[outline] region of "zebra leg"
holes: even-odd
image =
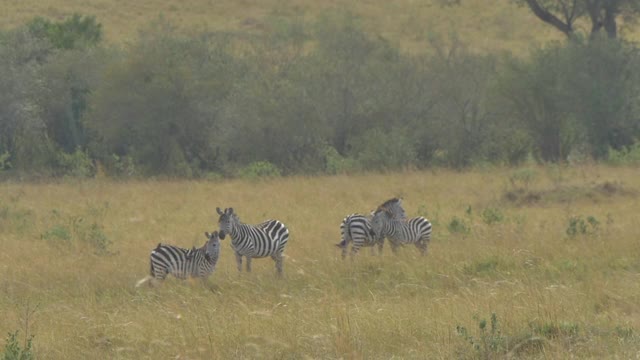
[[[360,248],[359,246],[354,243],[352,246],[350,254],[351,261],[352,259],[353,261],[358,252]]]
[[[251,256],[246,256],[246,268],[247,272],[251,272],[251,260],[252,260]]]
[[[283,272],[283,260],[282,253],[278,253],[273,255],[272,256],[272,257],[275,262],[276,269],[277,273],[277,276],[281,277]]]
[[[392,241],[390,241],[391,249],[394,255],[397,255],[398,253],[398,249],[399,245],[396,243]]]
[[[348,250],[348,243],[345,243],[344,247],[343,245],[342,248],[342,252],[341,256],[343,260],[346,258]]]
[[[427,254],[427,242],[423,239],[422,239],[415,243],[416,247],[420,250],[421,255],[424,256]]]
[[[377,245],[378,251],[378,255],[381,256],[382,256],[383,249],[384,243],[384,239],[380,241],[378,241]]]
[[[242,256],[236,252],[235,254],[237,266],[239,272],[242,272]]]

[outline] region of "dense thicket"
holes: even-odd
[[[465,167],[481,162],[516,164],[529,157],[544,161],[560,162],[576,155],[605,159],[613,149],[624,152],[640,135],[638,116],[640,95],[639,56],[636,46],[605,36],[550,44],[522,60],[505,54],[474,54],[453,38],[443,41],[434,36],[421,56],[406,54],[380,36],[362,31],[355,16],[328,13],[315,23],[301,23],[272,18],[263,35],[223,33],[182,34],[161,19],[141,31],[138,40],[121,48],[101,44],[101,26],[91,17],[74,16],[58,24],[39,18],[16,30],[0,33],[0,173],[9,176],[93,176],[99,171],[111,176],[163,176],[196,177],[331,173],[433,166]]]

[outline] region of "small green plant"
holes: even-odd
[[[53,227],[41,235],[41,238],[45,240],[54,241],[60,240],[67,241],[71,239],[71,234],[69,229],[67,226],[58,224]]]
[[[0,154],[0,171],[2,171],[9,170],[12,166],[10,160],[9,162],[10,157],[10,153],[6,151],[4,153]]]
[[[350,158],[341,156],[335,148],[330,146],[327,146],[324,151],[325,161],[325,172],[332,175],[339,174],[343,174],[347,172],[352,171],[357,167],[354,160]]]
[[[32,347],[33,335],[32,335],[26,339],[24,344],[20,344],[20,341],[18,340],[19,330],[15,330],[17,331],[8,334],[4,349],[2,356],[2,360],[29,360],[34,358],[32,351]]]
[[[467,234],[470,232],[470,227],[464,220],[454,216],[454,217],[449,223],[447,227],[450,233],[454,233]]]
[[[549,323],[539,324],[530,324],[531,327],[534,333],[544,337],[548,339],[552,339],[562,337],[573,337],[578,335],[579,331],[579,327],[577,324],[568,322],[555,323],[554,321]]]
[[[490,225],[501,222],[504,220],[504,216],[500,210],[501,209],[490,207],[484,209],[481,215],[482,219],[486,224]]]
[[[573,237],[580,235],[593,235],[598,231],[600,222],[593,216],[589,216],[585,219],[581,216],[573,216],[569,218],[567,229],[565,231],[568,236]]]
[[[239,174],[241,178],[250,179],[273,178],[281,176],[281,173],[277,166],[267,161],[258,161],[251,163],[242,169],[241,169]]]
[[[113,153],[111,157],[111,162],[113,170],[113,175],[120,178],[130,178],[135,176],[136,172],[136,167],[132,157],[128,155],[124,156],[119,156]]]
[[[608,152],[607,161],[608,162],[613,165],[621,165],[640,164],[640,142],[637,142],[631,146],[617,150],[610,148]]]
[[[95,176],[96,170],[92,160],[87,152],[79,148],[74,152],[70,154],[62,152],[58,155],[58,160],[59,166],[62,170],[64,176],[68,176],[76,178],[90,178]]]
[[[501,333],[498,327],[498,321],[496,313],[492,313],[490,319],[490,328],[487,330],[487,320],[474,315],[474,320],[478,321],[478,328],[479,332],[476,336],[472,335],[466,327],[460,325],[456,326],[456,333],[470,344],[476,352],[479,358],[484,359],[489,359],[497,357],[497,355],[506,353],[506,338]]]

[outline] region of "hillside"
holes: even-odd
[[[91,1],[71,0],[13,0],[3,2],[0,9],[4,15],[0,19],[0,29],[9,29],[20,25],[37,15],[60,20],[74,13],[94,15],[103,26],[107,42],[122,43],[135,38],[138,30],[161,15],[185,31],[199,29],[219,30],[250,33],[264,31],[267,18],[273,15],[311,20],[327,10],[335,9],[353,12],[362,18],[364,28],[400,44],[403,49],[419,53],[428,47],[427,41],[429,34],[447,35],[453,32],[474,49],[482,51],[510,50],[519,54],[536,44],[553,39],[561,39],[560,35],[543,24],[525,9],[515,6],[510,0],[498,0],[490,2],[483,0],[465,0],[460,7],[442,7],[437,0],[401,0],[391,2],[376,0],[354,2],[342,0],[325,1],[281,0],[252,1],[248,0],[185,0],[178,3],[155,0],[144,0],[133,2],[118,0],[95,0]]]

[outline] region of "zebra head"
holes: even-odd
[[[231,233],[232,228],[239,223],[239,218],[234,212],[233,208],[226,208],[222,212],[219,207],[215,209],[220,216],[218,222],[220,231],[219,232],[219,236],[222,240],[226,235]]]
[[[205,232],[205,235],[208,239],[204,246],[205,256],[209,259],[217,259],[219,252],[219,241],[224,239],[223,235],[217,231],[211,233]]]

